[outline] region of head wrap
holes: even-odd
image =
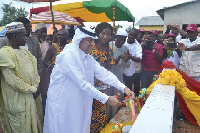
[[[128,36],[128,33],[124,30],[126,29],[120,28],[117,30],[117,34],[116,35],[124,36]]]
[[[15,33],[23,31],[25,31],[25,27],[24,27],[23,23],[19,22],[11,22],[11,23],[6,25],[6,33]]]
[[[85,27],[80,27],[76,29],[74,37],[73,36],[72,43],[70,45],[72,45],[77,48],[79,48],[80,41],[84,38],[89,37],[91,37],[95,39],[96,35],[92,29]],[[69,45],[65,45],[68,46],[69,46]]]
[[[35,31],[37,31],[39,29],[43,28],[47,28],[45,24],[43,23],[38,23],[35,27]]]

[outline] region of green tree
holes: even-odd
[[[15,18],[22,17],[26,17],[28,16],[28,12],[24,10],[26,9],[21,7],[20,8],[12,7],[12,2],[9,4],[4,4],[4,2],[2,7],[1,7],[3,15],[2,19],[0,21],[0,26],[3,26],[10,23],[15,21],[17,19]]]
[[[115,28],[116,34],[119,28],[124,28],[122,26],[118,24],[118,25],[115,26]]]
[[[128,34],[129,32],[132,28],[133,27],[129,25],[126,29],[125,29]]]

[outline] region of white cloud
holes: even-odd
[[[166,1],[162,0],[136,0],[138,1],[130,0],[117,0],[119,1],[127,7],[128,7],[131,12],[136,18],[140,18],[144,16],[148,16],[153,15],[153,16],[157,15],[156,11],[165,7],[174,6],[174,5],[190,1],[192,0],[164,0]]]

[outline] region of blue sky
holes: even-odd
[[[167,7],[182,3],[187,2],[192,0],[167,0],[163,1],[159,0],[123,0],[117,0],[119,1],[127,7],[128,7],[131,12],[136,19],[136,22],[140,19],[145,16],[157,16],[157,15],[156,11],[163,8],[163,7]],[[8,3],[12,2],[12,6],[14,6],[18,8],[21,6],[21,7],[25,7],[25,8],[29,13],[31,8],[41,7],[48,6],[49,4],[49,3],[29,4],[28,3],[11,0],[0,0],[0,8],[2,5],[2,3],[10,4]],[[66,3],[70,3],[75,2],[82,1],[84,0],[61,0],[57,2],[52,3],[55,4]],[[126,24],[125,22],[125,26],[130,25],[132,25],[131,24],[127,22]],[[0,20],[2,17],[2,13],[0,13]],[[119,22],[119,24],[124,24],[124,22]],[[92,22],[91,25],[94,25]],[[1,8],[0,11],[1,12],[2,12]]]

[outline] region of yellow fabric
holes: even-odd
[[[73,17],[77,17],[81,16],[81,20],[82,19],[87,22],[111,22],[113,21],[109,19],[105,13],[102,13],[98,14],[90,12],[89,10],[84,7],[83,8],[83,3],[81,2],[77,2],[73,3],[63,4],[55,5],[53,6],[53,10],[56,11],[63,12],[68,14]]]
[[[81,8],[83,7],[83,2],[75,2],[73,3],[68,3],[64,4],[54,5],[53,8],[54,11],[59,11],[57,10],[61,11],[65,11],[63,10],[67,11]]]
[[[0,31],[4,29],[5,27],[6,26],[2,26],[1,28],[0,26]]]
[[[104,128],[99,132],[102,133],[112,133],[112,130],[113,126],[117,124],[118,123],[109,123],[104,127],[106,128]],[[133,125],[133,121],[132,120],[127,123],[119,123],[122,124],[122,128],[123,127],[127,125]]]
[[[153,82],[147,90],[147,94],[151,94],[150,93],[155,85],[155,84],[162,83],[160,84],[175,86],[176,91],[180,94],[185,101],[187,105],[187,106],[190,111],[194,116],[197,121],[197,122],[200,126],[200,110],[199,112],[200,106],[200,96],[195,93],[197,92],[191,91],[186,87],[186,85],[185,81],[182,77],[180,73],[179,73],[175,70],[166,70],[159,75],[159,79]]]
[[[0,88],[1,86],[0,95],[1,101],[0,111],[1,109],[0,116],[3,128],[6,132],[11,133],[42,133],[42,127],[38,117],[37,108],[32,94],[36,92],[39,82],[39,78],[37,70],[37,65],[35,57],[28,51],[23,48],[18,49],[14,49],[9,46],[7,46],[0,49],[0,70],[1,74],[0,77],[1,83]]]
[[[130,111],[132,115],[132,120],[134,123],[135,119],[135,112],[134,108],[133,101],[131,98],[129,101],[130,109]]]

